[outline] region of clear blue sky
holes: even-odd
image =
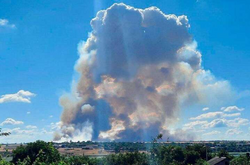
[[[235,97],[240,97],[231,102],[227,102],[223,105],[197,105],[183,109],[180,115],[180,123],[175,127],[183,127],[184,124],[192,122],[191,117],[195,117],[203,113],[221,111],[220,107],[236,106],[245,110],[239,111],[241,115],[238,120],[244,119],[243,123],[238,126],[229,126],[214,128],[198,133],[201,139],[248,139],[249,141],[250,127],[249,123],[250,117],[250,98],[248,92],[250,88],[249,64],[250,60],[250,35],[249,31],[250,19],[249,1],[231,1],[223,0],[219,1],[213,0],[142,0],[138,1],[132,0],[117,1],[105,0],[78,0],[68,1],[64,0],[58,1],[42,0],[1,0],[0,5],[0,95],[13,94],[21,90],[33,92],[35,96],[30,95],[30,103],[23,101],[0,101],[0,120],[2,128],[13,131],[13,135],[7,138],[0,138],[0,142],[20,142],[31,141],[38,139],[51,140],[53,132],[52,125],[60,120],[62,109],[59,105],[58,101],[60,96],[65,92],[70,91],[70,86],[72,79],[75,74],[73,68],[78,57],[77,52],[77,46],[80,41],[86,40],[88,36],[88,32],[91,32],[90,20],[95,17],[97,11],[108,8],[114,3],[121,2],[139,8],[146,8],[152,6],[158,6],[165,14],[187,15],[191,27],[189,31],[198,44],[198,49],[202,54],[202,65],[206,70],[210,70],[217,78],[229,81],[237,93]],[[13,124],[3,124],[8,117],[16,121],[7,120]],[[205,107],[210,107],[206,112],[201,110]],[[29,132],[31,126],[33,126],[34,131]],[[215,135],[204,135],[206,133],[210,133]]]

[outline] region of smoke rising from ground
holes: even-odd
[[[169,131],[169,127],[177,122],[177,120],[181,105],[186,104],[194,104],[198,102],[204,102],[222,98],[225,100],[232,96],[232,90],[228,81],[218,81],[210,72],[203,69],[201,65],[201,53],[196,49],[197,44],[187,30],[190,28],[187,16],[166,15],[154,6],[146,9],[138,9],[122,4],[115,4],[106,10],[99,11],[96,16],[91,22],[92,29],[93,29],[86,42],[81,42],[78,49],[80,56],[74,69],[81,75],[76,84],[72,88],[72,93],[64,95],[60,98],[60,104],[63,108],[60,125],[60,131],[55,134],[55,140],[65,140],[69,139],[74,140],[116,140],[127,141],[150,140],[152,136],[162,132],[165,138],[169,137],[174,140],[191,140],[195,137],[182,130]]]

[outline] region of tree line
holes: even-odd
[[[156,144],[158,140],[162,139],[162,135],[160,133],[157,137],[152,139],[151,145],[147,152],[139,152],[139,151],[124,153],[112,154],[102,158],[90,158],[86,156],[65,156],[61,155],[51,142],[38,141],[24,145],[18,146],[12,153],[13,158],[11,162],[6,161],[0,156],[0,165],[189,165],[193,164],[198,165],[207,165],[207,160],[208,160],[216,156],[222,157],[226,157],[230,160],[232,165],[250,165],[250,157],[248,152],[245,156],[234,157],[230,155],[227,151],[223,149],[216,153],[212,152],[210,147],[202,144],[189,145],[184,147],[176,146],[172,145],[166,146],[160,146]],[[8,136],[10,133],[2,133],[0,136]]]
[[[152,146],[148,151],[143,153],[138,151],[134,152],[130,152],[122,154],[112,154],[102,158],[90,158],[86,156],[62,156],[54,146],[51,142],[37,141],[32,143],[28,143],[26,146],[20,146],[15,149],[12,154],[13,158],[11,162],[7,162],[0,157],[0,165],[84,165],[82,164],[89,165],[187,165],[191,164],[200,165],[206,165],[208,160],[215,156],[226,157],[231,160],[231,164],[236,165],[250,165],[249,154],[247,155],[236,157],[229,155],[227,151],[221,150],[216,153],[211,152],[210,148],[201,144],[186,146],[185,148],[177,146]]]

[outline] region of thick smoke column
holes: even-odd
[[[81,75],[78,81],[73,87],[72,94],[65,95],[60,98],[60,103],[63,108],[63,113],[61,117],[60,131],[55,134],[54,140],[64,140],[68,139],[79,140],[116,140],[129,141],[148,140],[159,133],[163,133],[165,138],[169,137],[179,140],[189,140],[193,138],[180,129],[170,133],[169,127],[176,122],[181,104],[200,102],[210,98],[209,93],[213,93],[214,98],[219,97],[224,94],[230,95],[230,86],[227,81],[216,81],[209,71],[206,71],[201,68],[201,56],[200,52],[196,50],[196,43],[192,38],[188,31],[190,26],[186,16],[166,15],[154,6],[146,9],[138,9],[122,4],[115,4],[106,10],[99,11],[94,19],[92,19],[91,24],[93,30],[86,42],[79,43],[79,51],[80,57],[75,67],[76,71]],[[223,91],[217,91],[223,87]]]

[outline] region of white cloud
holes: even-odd
[[[240,113],[234,113],[232,114],[224,114],[223,117],[233,117],[240,116],[242,114]]]
[[[8,118],[0,124],[1,125],[17,125],[24,124],[24,122],[22,121],[17,121],[11,118]]]
[[[37,126],[31,125],[27,125],[26,128],[29,129],[37,129]]]
[[[43,128],[42,129],[36,128],[34,127],[36,126],[26,126],[26,128],[22,128],[18,127],[12,129],[8,128],[3,128],[2,132],[10,132],[11,134],[11,136],[3,137],[1,137],[1,142],[4,143],[26,143],[33,142],[39,139],[46,141],[51,141],[53,133],[52,130],[49,129],[47,130]]]
[[[229,117],[234,117],[242,115],[240,113],[226,114],[227,113],[216,111],[218,112],[210,112],[199,115],[200,116],[190,118],[190,120],[198,120],[205,119],[214,118]]]
[[[30,112],[28,110],[27,115],[28,115],[32,112]]]
[[[59,130],[61,127],[62,126],[62,122],[61,121],[54,123],[52,122],[50,125],[51,130]]]
[[[49,118],[53,118],[53,115],[50,115]]]
[[[238,128],[242,126],[245,126],[250,125],[250,124],[249,120],[244,118],[238,118],[240,117],[230,120],[223,118],[221,118],[215,119],[210,122],[202,120],[203,121],[199,120],[193,121],[189,123],[184,124],[183,126],[184,130],[199,129],[199,128],[204,129],[214,128],[225,127]]]
[[[13,24],[10,24],[8,20],[6,19],[0,19],[0,27],[16,28],[14,27],[17,27]]]
[[[12,102],[18,102],[31,103],[31,97],[33,97],[37,95],[28,91],[21,90],[16,93],[12,94],[6,94],[1,96],[0,99],[0,105],[1,103]]]
[[[38,138],[37,137],[45,132],[44,130],[46,129],[39,130],[35,128],[29,129],[31,128],[23,129],[22,129],[19,127],[16,128],[10,129],[4,129],[5,132],[10,132],[12,136],[14,135],[15,137],[15,135],[19,136],[23,135],[32,136],[37,135],[34,137]]]
[[[219,131],[210,131],[212,132],[205,133],[202,135],[207,136],[214,135],[222,133]]]
[[[250,124],[249,120],[244,118],[236,118],[232,120],[228,120],[228,126],[232,127],[236,127],[245,126]]]
[[[202,109],[202,111],[206,111],[209,110],[209,107],[206,107]]]
[[[227,127],[227,120],[225,119],[216,119],[212,121],[204,125],[203,124],[203,128],[208,128],[223,127]]]
[[[239,111],[243,111],[244,109],[245,108],[240,108],[236,106],[231,106],[227,107],[222,107],[221,110],[225,111],[223,112],[228,112]]]
[[[235,128],[236,129],[231,129],[227,130],[226,134],[229,135],[234,135],[241,134],[243,132],[239,130]]]
[[[202,126],[200,125],[208,124],[208,121],[202,121],[196,120],[198,121],[194,121],[189,123],[184,124],[184,130],[191,129],[192,129],[197,126]]]
[[[47,135],[48,134],[53,134],[53,131],[49,131],[43,128],[42,129],[42,133]]]

